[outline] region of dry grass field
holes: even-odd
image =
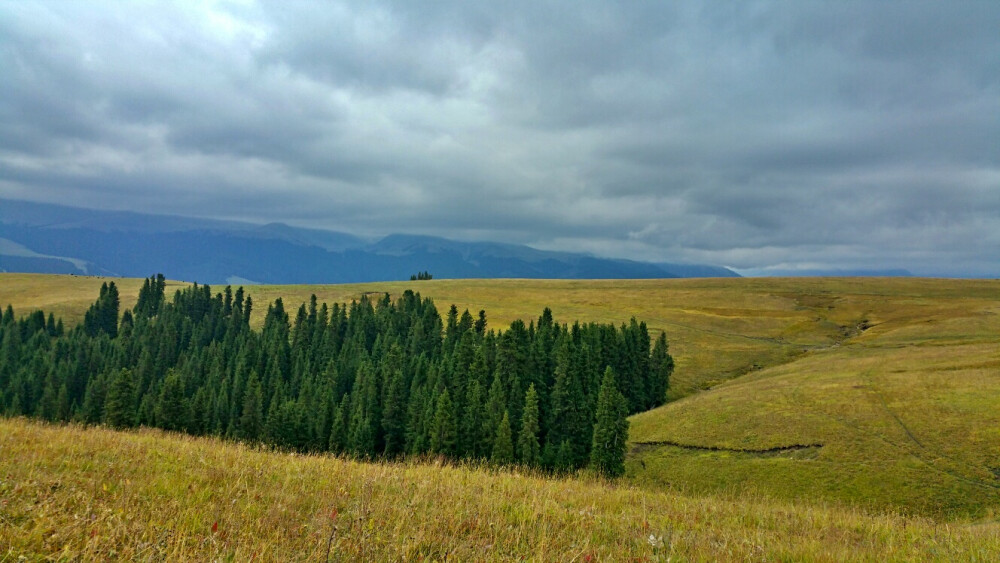
[[[322,302],[345,302],[367,293],[397,295],[409,287],[435,299],[442,312],[453,303],[474,313],[485,308],[493,328],[501,328],[517,317],[530,321],[548,305],[560,321],[624,322],[634,315],[654,331],[666,330],[677,366],[668,405],[632,418],[627,481],[650,490],[671,489],[685,494],[740,498],[746,494],[798,503],[808,502],[951,519],[975,518],[988,523],[1000,516],[1000,280],[832,279],[704,279],[618,281],[447,280],[318,286],[251,286],[256,322],[261,322],[267,303],[280,295],[290,310],[315,293]],[[0,303],[12,302],[20,314],[39,306],[78,320],[103,281],[93,278],[0,274]],[[140,282],[121,280],[124,305],[133,303]]]
[[[242,445],[148,430],[121,432],[72,426],[54,427],[17,418],[0,422],[0,561],[44,560],[221,561],[459,561],[650,561],[689,560],[882,561],[887,560],[988,561],[1000,559],[1000,526],[995,524],[941,523],[924,518],[865,514],[857,510],[796,505],[751,497],[729,500],[609,484],[587,478],[554,479],[519,473],[423,463],[391,464],[360,463],[329,457],[296,456],[251,449]]]

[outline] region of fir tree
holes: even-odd
[[[108,388],[104,404],[104,422],[110,426],[117,428],[127,428],[135,425],[135,415],[134,396],[135,388],[131,370],[122,367],[113,377]]]
[[[507,411],[507,404],[504,386],[499,372],[494,375],[492,384],[489,391],[486,406],[486,415],[484,419],[484,433],[489,437],[490,441],[488,445],[487,451],[492,451],[495,439],[499,432],[501,422]]]
[[[490,441],[484,430],[484,422],[485,416],[482,398],[482,389],[478,381],[474,380],[468,387],[466,400],[460,430],[462,436],[461,443],[461,449],[464,454],[471,457],[486,457]]]
[[[391,377],[384,402],[382,413],[382,425],[385,445],[384,450],[385,455],[393,457],[403,452],[405,445],[405,430],[406,402],[404,384],[405,386],[404,376],[401,369],[396,369]]]
[[[350,394],[345,394],[334,412],[333,422],[332,420],[329,442],[329,450],[335,453],[340,453],[344,452],[347,444],[347,437],[349,425],[348,416],[350,401]]]
[[[184,387],[180,375],[172,369],[164,380],[156,407],[156,420],[158,426],[167,430],[181,430],[187,427],[186,413],[187,409],[185,402]]]
[[[654,346],[652,352],[649,362],[650,366],[650,375],[651,401],[650,408],[660,405],[666,400],[666,394],[669,387],[669,381],[674,369],[674,360],[668,352],[668,346],[665,333],[661,333]]]
[[[491,459],[493,463],[500,465],[512,463],[514,455],[509,417],[508,413],[505,410],[500,423],[498,426],[496,435],[493,444]]]
[[[540,460],[539,429],[538,397],[533,383],[526,393],[524,411],[518,442],[518,456],[521,462],[530,467],[537,466]]]
[[[457,426],[454,416],[453,407],[448,390],[446,388],[438,398],[433,422],[431,428],[430,448],[432,453],[450,455],[454,453],[458,433]]]
[[[487,325],[487,321],[486,314],[485,310],[479,310],[478,317],[474,324],[474,331],[481,337],[485,336],[486,329]]]
[[[250,378],[248,382],[244,397],[242,413],[239,419],[239,435],[242,439],[250,441],[256,441],[262,434],[264,423],[263,404],[260,384],[256,372],[251,372]]]
[[[625,473],[624,464],[628,431],[627,409],[626,400],[619,390],[612,370],[609,366],[605,371],[598,397],[596,421],[594,428],[590,465],[597,472],[608,477],[616,477]]]
[[[549,456],[559,453],[552,448],[568,448],[569,465],[576,469],[585,463],[592,436],[592,421],[579,372],[574,366],[573,350],[570,346],[571,337],[564,334],[557,349],[555,381],[551,397],[549,429],[546,439],[549,457],[547,462],[551,464],[556,461]]]
[[[103,374],[89,381],[86,390],[80,415],[82,421],[89,424],[97,424],[103,420],[103,414],[106,392],[106,379]]]
[[[568,440],[563,440],[559,445],[554,455],[553,464],[553,468],[560,473],[568,473],[576,469],[576,462],[573,448]]]

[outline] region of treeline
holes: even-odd
[[[72,421],[126,427],[141,425],[268,444],[305,452],[331,451],[367,458],[430,454],[566,471],[590,465],[608,475],[622,473],[628,415],[663,403],[673,365],[663,334],[652,344],[645,323],[557,325],[549,309],[527,326],[519,320],[500,333],[488,329],[484,310],[475,317],[452,306],[442,318],[432,301],[408,290],[395,302],[387,295],[374,302],[366,297],[350,304],[318,304],[315,296],[290,317],[280,298],[269,306],[261,332],[250,330],[251,299],[241,288],[213,294],[209,286],[194,284],[165,299],[165,282],[161,276],[146,279],[134,310],[121,312],[115,283],[106,284],[80,326],[68,331],[53,316],[38,312],[17,320],[9,305],[0,320],[0,411],[9,416],[28,415],[52,421]]]

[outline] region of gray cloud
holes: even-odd
[[[1,1],[0,23],[0,196],[99,207],[297,224],[372,235],[407,232],[490,239],[639,259],[714,262],[758,273],[783,268],[906,268],[926,274],[1000,275],[1000,6],[989,1],[941,2],[563,3],[305,3],[289,2],[93,3]]]

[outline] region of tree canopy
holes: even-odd
[[[250,330],[251,299],[241,288],[213,293],[209,286],[194,284],[166,299],[162,274],[145,280],[136,307],[121,314],[118,292],[113,283],[105,284],[80,326],[64,331],[62,323],[38,310],[18,320],[9,306],[0,319],[0,414],[109,425],[122,428],[141,425],[267,444],[303,452],[330,451],[364,458],[430,455],[569,471],[589,465],[608,475],[620,474],[628,415],[663,403],[673,366],[664,334],[652,345],[646,325],[634,319],[618,327],[608,324],[557,324],[547,307],[535,322],[514,321],[504,332],[487,329],[485,310],[475,317],[452,306],[443,319],[432,301],[408,290],[393,301],[388,294],[375,301],[364,295],[349,304],[318,303],[315,296],[290,314],[280,298],[269,304],[261,331]]]

